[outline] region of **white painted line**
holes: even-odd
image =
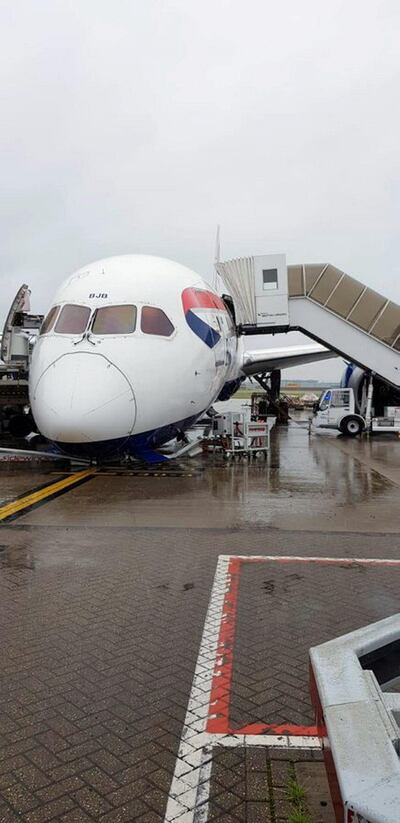
[[[225,594],[228,588],[228,573],[231,555],[221,555],[218,559],[190,694],[164,820],[167,823],[206,823],[208,815],[208,806],[212,765],[213,747],[264,746],[280,748],[297,748],[314,750],[320,748],[319,738],[309,737],[266,734],[258,735],[213,734],[206,732],[211,691],[224,603]],[[275,557],[257,556],[251,559],[262,560],[275,559]],[[244,560],[251,558],[243,556]]]
[[[202,764],[200,768],[200,775],[195,804],[195,823],[206,823],[208,816],[208,804],[210,789],[210,785],[212,766],[212,746],[202,749]]]
[[[334,563],[344,563],[348,564],[355,563],[377,565],[387,565],[400,566],[400,559],[374,558],[369,558],[322,556],[286,555],[220,555],[220,559],[227,559],[228,561],[233,557],[239,560],[252,562],[256,561],[260,562],[264,561],[299,562]]]
[[[206,730],[212,682],[225,594],[226,590],[229,556],[218,557],[218,560],[206,617],[184,723],[181,740],[172,781],[164,820],[168,823],[175,821],[182,823],[198,823],[207,819],[212,752],[212,748],[206,748],[209,740]],[[190,739],[196,736],[196,745],[190,745]]]
[[[282,736],[270,735],[245,735],[245,745],[254,746],[267,746],[271,748],[287,748],[307,750],[322,749],[321,743],[318,737],[308,736],[298,736],[294,735]]]
[[[321,743],[318,737],[308,736],[263,734],[255,735],[226,735],[210,734],[210,743],[215,747],[220,747],[267,746],[271,748],[287,748],[308,749],[312,750],[321,748]]]

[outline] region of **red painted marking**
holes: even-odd
[[[333,806],[336,819],[336,823],[343,823],[345,810],[344,807],[344,803],[341,796],[341,792],[336,772],[336,770],[332,754],[329,746],[324,746],[323,749],[324,762]]]
[[[252,723],[237,729],[230,728],[229,717],[233,663],[233,648],[235,638],[240,569],[242,563],[251,563],[274,562],[283,564],[304,563],[327,565],[366,565],[374,567],[385,566],[400,566],[400,560],[392,560],[339,558],[278,556],[274,557],[242,557],[232,556],[229,560],[227,579],[227,588],[224,599],[211,691],[206,732],[224,734],[258,735],[269,733],[277,735],[319,736],[321,740],[326,734],[321,713],[317,713],[317,725],[303,726],[292,724],[282,724]],[[316,686],[311,680],[312,697],[315,698]],[[317,708],[315,699],[313,706]]]
[[[228,568],[227,589],[225,594],[218,641],[216,658],[210,696],[209,715],[207,726],[207,731],[211,733],[229,734],[229,710],[231,686],[233,663],[233,646],[235,634],[239,576],[241,562],[239,558],[231,557]]]
[[[253,723],[244,726],[238,729],[230,729],[229,734],[260,735],[270,733],[277,735],[317,736],[318,736],[318,726],[304,726],[292,724],[275,724]]]
[[[326,737],[326,729],[324,721],[323,711],[319,696],[318,689],[313,669],[310,660],[309,667],[309,690],[312,704],[314,709],[317,731],[316,733],[322,742],[324,737]]]
[[[326,771],[334,810],[337,823],[341,823],[344,819],[344,806],[341,795],[339,784],[332,755],[329,748],[324,745],[324,738],[328,737],[324,721],[323,710],[320,699],[316,680],[312,665],[310,660],[310,692],[312,703],[314,708],[317,725],[317,734],[322,744]]]
[[[211,292],[194,288],[186,288],[182,293],[182,302],[185,315],[189,310],[199,308],[207,308],[227,312],[227,309],[222,299],[217,295]]]

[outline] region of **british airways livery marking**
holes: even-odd
[[[206,343],[209,348],[213,348],[220,340],[221,334],[206,320],[218,322],[216,312],[227,312],[227,309],[222,299],[209,291],[191,288],[186,288],[182,294],[182,302],[186,320],[189,326],[196,335]]]

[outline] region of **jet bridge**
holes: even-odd
[[[375,374],[396,388],[400,388],[400,306],[330,264],[303,264],[287,266],[285,255],[263,255],[216,263],[217,272],[231,292],[234,301],[238,323],[243,334],[270,334],[298,330],[366,370]]]

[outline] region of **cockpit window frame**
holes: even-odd
[[[39,336],[46,335],[50,333],[63,337],[79,337],[87,334],[99,338],[105,337],[109,338],[114,337],[126,337],[138,334],[159,339],[170,340],[174,338],[177,332],[176,326],[163,308],[149,303],[139,303],[124,303],[110,304],[98,306],[89,306],[83,303],[78,303],[68,302],[57,304],[50,308],[42,325],[53,310],[56,310],[52,319],[51,325],[44,333],[40,332]],[[115,331],[111,332],[95,330],[96,318],[100,312],[109,309],[125,308],[128,307],[135,311],[134,322],[134,328],[130,331]],[[79,331],[61,331],[57,330],[57,326],[62,318],[63,312],[67,309],[77,308],[84,309],[87,313],[86,326]],[[169,334],[161,333],[154,331],[147,331],[142,328],[143,314],[145,315],[146,309],[152,309],[161,313],[168,322],[170,331]]]
[[[117,304],[110,304],[103,306],[97,306],[94,310],[88,326],[91,335],[98,337],[124,337],[134,335],[138,328],[139,307],[135,304],[131,303],[119,303]],[[96,322],[96,318],[99,312],[109,309],[124,308],[127,307],[135,310],[134,323],[134,328],[130,331],[106,332],[99,332],[94,330],[94,326]]]
[[[91,307],[81,303],[66,303],[62,305],[56,321],[53,328],[54,333],[61,336],[68,337],[78,337],[84,334],[87,330],[91,321],[92,311]],[[88,313],[85,326],[82,330],[78,331],[58,331],[57,326],[60,320],[65,309],[69,308],[76,308],[85,309]]]
[[[43,320],[42,325],[39,331],[39,337],[46,335],[53,331],[54,332],[55,323],[58,319],[61,307],[59,303],[50,308]],[[52,312],[54,312],[54,316],[51,317],[51,321],[49,325],[44,332],[42,330],[47,322],[49,317],[50,317]]]
[[[141,306],[140,317],[140,332],[146,337],[153,337],[159,339],[167,340],[171,340],[176,334],[176,327],[172,321],[163,308],[146,303]],[[162,313],[171,326],[171,330],[170,334],[163,334],[155,332],[149,331],[145,331],[142,326],[143,318],[143,312],[147,309],[155,309]]]

